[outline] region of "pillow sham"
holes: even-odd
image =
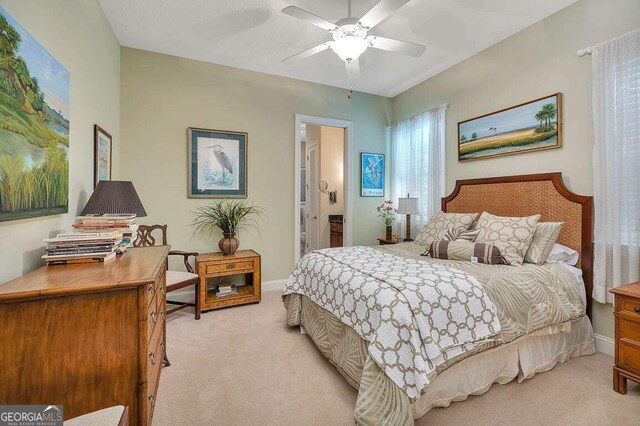
[[[500,251],[508,262],[512,265],[521,265],[527,250],[533,237],[540,214],[526,217],[508,217],[494,216],[484,211],[478,221],[477,229],[480,231],[475,242],[482,243],[494,244]]]
[[[451,241],[444,239],[433,242],[427,251],[423,255],[438,259],[471,261],[486,264],[509,264],[496,246],[492,244],[476,243],[468,241]]]
[[[470,225],[478,215],[477,213],[449,213],[439,212],[432,217],[419,233],[416,237],[415,242],[424,246],[429,246],[435,241],[443,238],[449,228],[463,228],[468,229]]]
[[[538,222],[532,239],[524,258],[524,262],[540,265],[544,264],[547,260],[563,226],[565,222]]]
[[[460,240],[465,241],[474,242],[479,232],[478,230],[467,230],[463,227],[458,228],[449,228],[444,235],[443,239],[451,241],[455,241]]]
[[[576,265],[579,259],[579,253],[575,250],[563,245],[555,243],[553,246],[550,254],[547,259],[547,263],[562,263],[574,266]]]

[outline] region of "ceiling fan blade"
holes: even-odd
[[[345,62],[346,66],[347,75],[350,80],[354,80],[358,78],[360,74],[359,60],[355,60],[350,62]]]
[[[289,63],[297,60],[304,59],[326,50],[331,47],[331,42],[326,42],[319,45],[306,50],[288,57],[282,60],[283,63]]]
[[[366,39],[370,46],[374,48],[388,51],[401,53],[409,56],[418,57],[422,55],[427,48],[423,45],[382,37],[370,35]]]
[[[411,0],[381,0],[362,17],[359,22],[362,26],[368,29],[372,28],[384,20]]]
[[[336,29],[338,27],[336,25],[312,13],[302,9],[295,6],[289,6],[281,10],[282,12],[293,17],[303,20],[326,30],[331,31]]]

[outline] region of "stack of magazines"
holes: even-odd
[[[136,214],[105,214],[103,215],[97,215],[77,216],[73,228],[79,232],[98,233],[116,233],[122,235],[122,241],[116,252],[123,253],[133,240],[139,226],[135,223]]]
[[[122,243],[122,235],[113,233],[64,233],[58,235],[54,238],[44,240],[46,245],[45,254],[41,257],[45,259],[48,265],[67,264],[105,262],[115,257],[117,247]]]

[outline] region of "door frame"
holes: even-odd
[[[353,121],[299,114],[295,114],[295,146],[294,153],[295,155],[294,168],[294,258],[296,263],[300,258],[300,225],[299,220],[300,210],[300,189],[301,147],[301,139],[300,128],[301,124],[307,124],[323,126],[343,128],[345,132],[344,142],[343,167],[344,204],[343,245],[346,247],[352,245],[352,234],[353,230],[352,223],[353,197],[353,168],[350,163],[353,156]]]

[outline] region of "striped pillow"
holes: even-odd
[[[480,231],[478,230],[468,230],[464,227],[454,228],[453,227],[448,229],[446,233],[443,237],[444,240],[455,241],[466,241],[473,242],[476,238]]]
[[[492,244],[478,243],[474,243],[467,241],[450,241],[442,239],[434,242],[423,255],[438,259],[471,261],[486,264],[501,264],[508,265],[509,263],[504,257],[496,246]]]

